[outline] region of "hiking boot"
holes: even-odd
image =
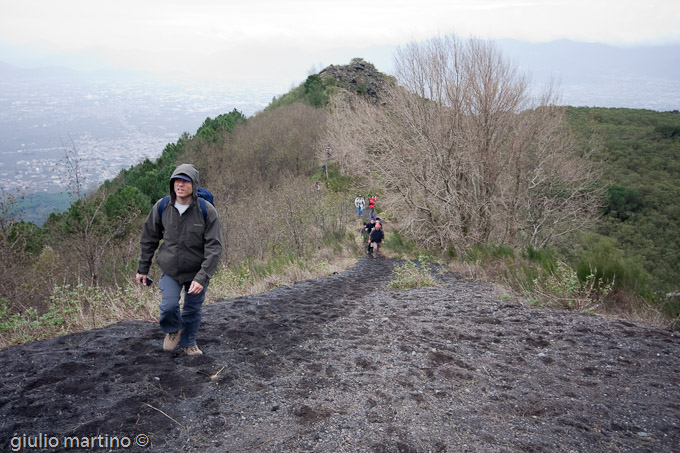
[[[187,355],[191,356],[196,355],[202,355],[203,353],[198,347],[197,345],[193,345],[188,347],[182,348],[183,352]]]
[[[170,333],[166,334],[163,344],[163,349],[166,351],[170,351],[174,350],[177,346],[180,340],[180,336],[182,332],[181,328],[178,332]]]

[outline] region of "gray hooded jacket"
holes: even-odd
[[[214,274],[222,252],[222,227],[216,210],[213,205],[206,201],[207,215],[205,220],[198,200],[199,172],[192,164],[180,164],[173,173],[170,182],[170,200],[163,210],[161,219],[158,206],[162,199],[155,203],[145,222],[140,242],[141,250],[139,261],[138,273],[145,275],[149,272],[154,254],[160,243],[160,247],[155,260],[163,272],[183,284],[194,280],[205,286]],[[187,210],[181,215],[174,205],[176,198],[173,179],[177,174],[183,174],[191,178],[193,189],[193,201]]]

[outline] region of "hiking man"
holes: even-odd
[[[365,202],[364,198],[360,195],[355,198],[355,199],[354,203],[357,210],[357,214],[360,218],[362,216],[364,207],[365,206]]]
[[[376,222],[374,227],[371,232],[369,237],[370,245],[373,251],[373,257],[377,259],[380,244],[384,242],[384,233],[382,229],[381,223]]]
[[[198,200],[199,172],[192,164],[180,164],[170,177],[170,197],[158,201],[151,210],[144,224],[140,242],[141,250],[136,280],[140,284],[147,284],[153,256],[162,238],[162,243],[156,255],[156,261],[163,273],[158,284],[162,294],[159,325],[165,334],[163,349],[169,351],[178,347],[188,355],[199,355],[203,353],[195,343],[202,316],[202,308],[209,282],[217,267],[222,251],[222,228],[216,209],[207,200]],[[179,304],[182,288],[185,292],[183,307],[180,314]],[[168,203],[163,208],[160,203]]]

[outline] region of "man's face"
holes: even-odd
[[[172,181],[174,181],[174,190],[177,197],[182,198],[191,196],[193,192],[193,187],[192,182],[184,180],[185,179],[176,178]]]

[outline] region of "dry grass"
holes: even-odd
[[[158,317],[158,308],[160,301],[160,291],[155,287],[149,288],[137,286],[131,278],[125,288],[110,289],[101,287],[69,286],[55,286],[46,310],[43,314],[32,308],[14,314],[4,310],[0,319],[0,348],[39,339],[54,337],[80,331],[104,327],[121,321],[136,320],[155,321]]]
[[[345,248],[339,252],[334,251],[330,248],[320,248],[312,258],[303,262],[295,262],[285,265],[277,272],[261,277],[255,277],[248,273],[246,269],[235,271],[227,269],[219,269],[211,281],[211,285],[207,297],[206,303],[212,303],[226,299],[262,293],[283,285],[290,285],[300,281],[324,277],[342,272],[354,266],[357,261],[357,255],[350,249]]]
[[[531,286],[522,280],[515,271],[518,264],[502,260],[492,260],[484,263],[473,263],[457,261],[449,263],[449,269],[467,279],[491,282],[497,287],[496,293],[502,298],[527,301],[539,307],[575,310],[621,320],[646,324],[655,327],[667,329],[673,329],[674,322],[649,303],[643,300],[638,296],[629,292],[619,290],[603,295],[592,288],[574,288],[569,294],[564,292],[566,285],[547,285],[535,280]],[[556,286],[561,290],[559,294],[554,291]],[[560,279],[551,275],[550,280]],[[593,282],[586,282],[586,287]],[[566,303],[575,301],[579,303]]]

